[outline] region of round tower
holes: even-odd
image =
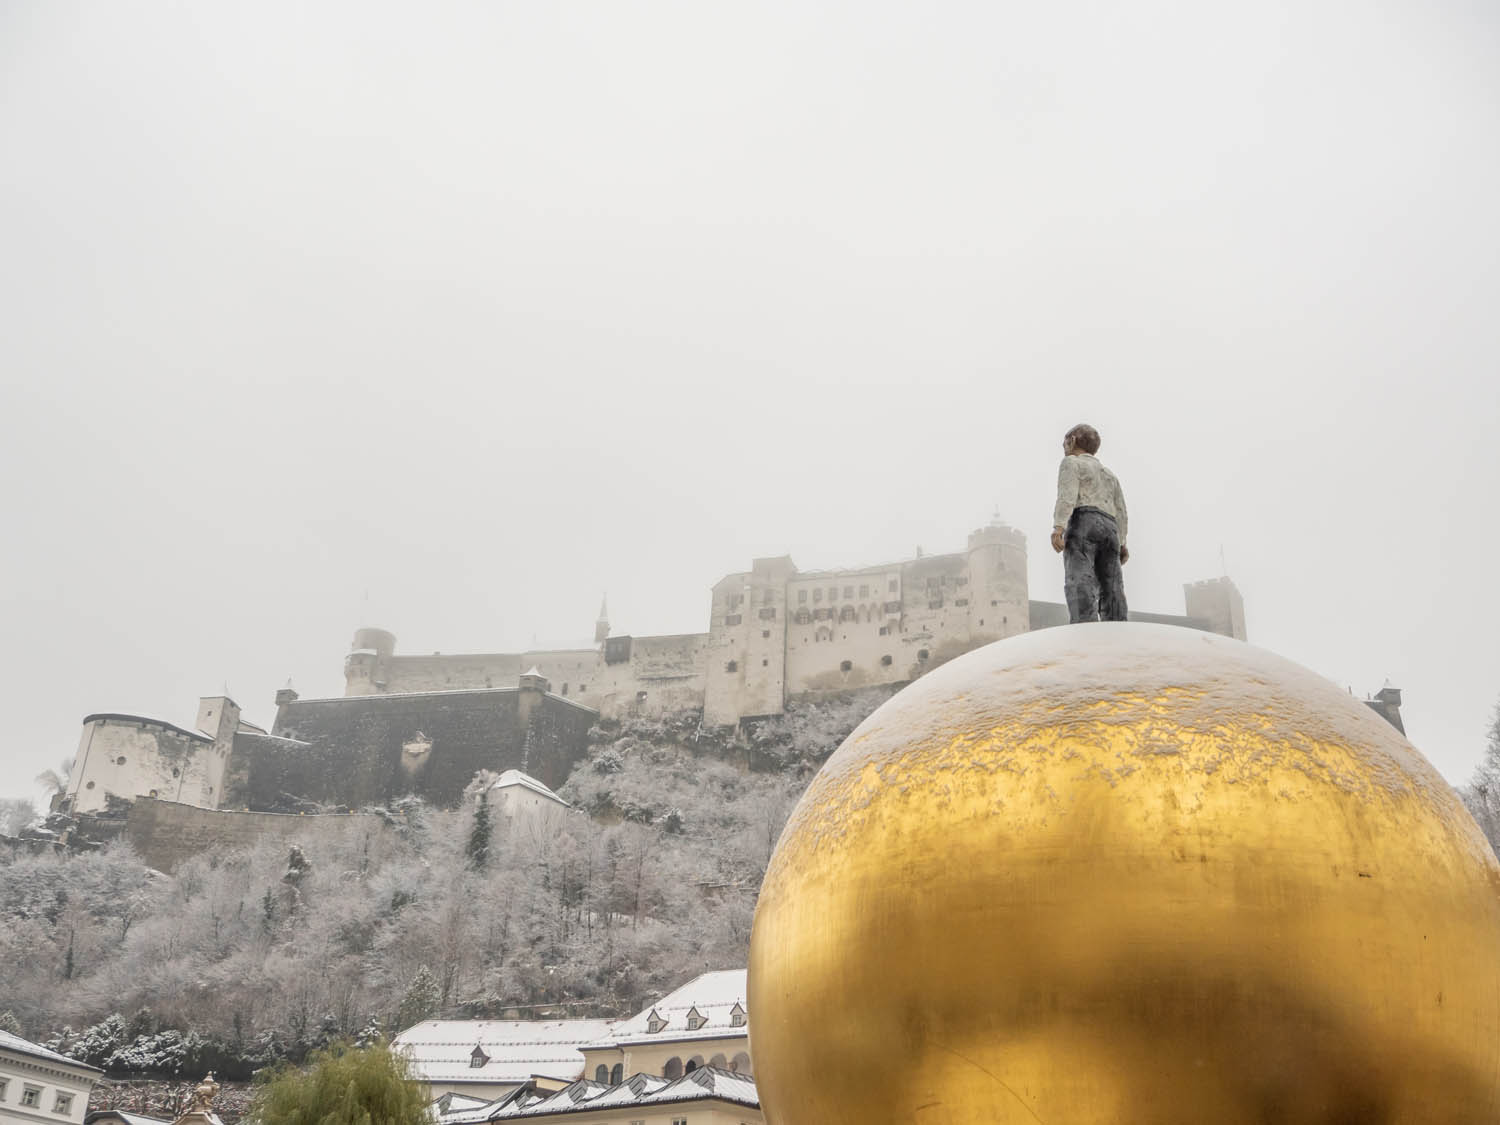
[[[970,533],[967,546],[968,620],[971,640],[977,645],[1030,630],[1026,541],[1024,533],[1001,522],[997,518],[988,525]]]
[[[382,658],[389,658],[395,654],[396,636],[387,630],[371,627],[357,629],[350,647],[352,652],[369,651]]]
[[[379,693],[383,690],[387,678],[381,665],[395,654],[396,635],[382,629],[367,627],[356,630],[351,645],[351,651],[345,658],[346,696],[359,696]]]

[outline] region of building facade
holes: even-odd
[[[754,560],[749,570],[728,575],[712,586],[706,632],[666,636],[613,636],[604,608],[595,626],[596,647],[504,654],[398,655],[395,635],[380,629],[359,629],[345,663],[346,696],[488,687],[516,683],[523,669],[534,668],[553,682],[560,694],[611,717],[632,713],[655,715],[701,707],[707,724],[722,725],[782,713],[789,700],[818,697],[873,685],[905,683],[967,651],[1008,636],[1068,621],[1064,605],[1029,600],[1025,535],[998,522],[972,532],[963,551],[874,566],[803,572],[786,556]],[[1245,639],[1243,603],[1231,580],[1223,578],[1186,586],[1186,615],[1131,614],[1132,618],[1168,622]]]
[[[0,1122],[23,1122],[29,1125],[83,1125],[90,1093],[102,1074],[99,1070],[0,1029]]]

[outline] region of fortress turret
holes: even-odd
[[[351,645],[351,651],[345,660],[346,696],[357,696],[375,694],[385,690],[386,677],[382,668],[383,663],[394,656],[396,639],[394,634],[380,628],[366,627],[356,630]]]
[[[970,533],[967,546],[968,606],[969,636],[974,643],[979,644],[1028,631],[1030,627],[1026,539],[1024,533],[997,520]]]
[[[1205,621],[1214,632],[1240,640],[1246,640],[1246,634],[1243,599],[1232,581],[1227,576],[1188,584],[1184,587],[1187,616]]]

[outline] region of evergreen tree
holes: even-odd
[[[340,1044],[311,1054],[304,1069],[281,1067],[271,1072],[255,1093],[248,1116],[259,1125],[429,1125],[422,1087],[411,1080],[405,1059],[379,1043],[362,1049]]]
[[[424,965],[419,968],[405,991],[396,1017],[395,1028],[399,1031],[430,1018],[439,1006],[439,985],[431,970]]]
[[[492,830],[486,795],[480,794],[466,848],[466,853],[470,866],[476,870],[482,870],[486,867],[489,855]]]

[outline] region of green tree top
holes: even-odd
[[[411,1080],[405,1059],[381,1043],[363,1048],[337,1044],[325,1050],[313,1052],[304,1068],[282,1067],[272,1071],[255,1093],[247,1118],[258,1125],[429,1125],[425,1097],[419,1084]]]

